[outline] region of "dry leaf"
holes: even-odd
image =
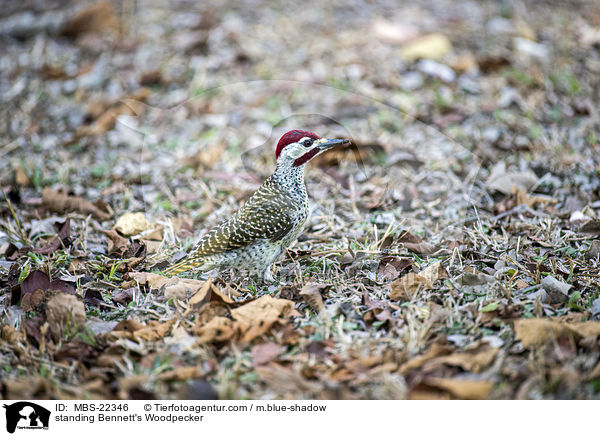
[[[105,230],[104,233],[107,237],[108,243],[108,254],[111,256],[115,256],[122,257],[126,252],[128,247],[128,243],[127,239],[118,234],[115,230]]]
[[[75,296],[67,293],[59,293],[50,298],[46,306],[46,317],[52,333],[56,340],[60,339],[64,330],[68,328],[70,332],[76,331],[85,324],[86,316],[84,303]]]
[[[494,385],[492,381],[462,379],[438,378],[429,377],[425,379],[424,383],[430,386],[436,387],[449,392],[455,397],[460,399],[483,400],[488,398]]]
[[[437,60],[442,58],[452,50],[452,45],[449,39],[444,35],[440,33],[435,33],[420,37],[406,44],[402,49],[401,54],[404,59],[408,61],[412,61],[420,58]]]
[[[194,329],[194,333],[199,337],[199,341],[203,343],[223,342],[233,339],[236,332],[234,322],[230,319],[219,316],[211,319],[207,324]]]
[[[253,366],[257,367],[268,363],[274,359],[282,352],[283,348],[279,345],[272,342],[266,342],[266,343],[253,346],[251,351]]]
[[[198,311],[199,308],[210,302],[218,302],[226,305],[230,305],[234,303],[230,297],[223,294],[212,282],[210,279],[205,282],[202,285],[190,299],[188,303],[188,307],[184,313],[184,316],[194,310]]]
[[[449,277],[448,273],[445,269],[441,262],[442,261],[438,261],[433,263],[428,266],[422,271],[417,274],[427,279],[430,283],[434,284],[437,280],[444,279]]]
[[[392,288],[390,295],[390,300],[396,300],[401,299],[406,300],[410,300],[418,291],[432,289],[433,285],[428,279],[418,274],[410,272],[391,283]]]
[[[401,374],[405,374],[412,370],[420,367],[426,362],[439,356],[446,355],[453,351],[455,347],[448,345],[442,345],[435,343],[423,354],[413,358],[401,365],[398,371]]]
[[[474,352],[462,352],[436,358],[427,363],[427,367],[443,364],[453,366],[461,367],[463,370],[476,373],[480,372],[489,366],[494,360],[499,350],[492,348]]]
[[[88,135],[101,134],[110,131],[115,127],[116,119],[121,115],[138,116],[144,111],[144,103],[151,91],[147,88],[141,88],[135,93],[125,97],[107,105],[101,102],[93,106],[88,106],[88,115],[90,119],[95,119],[94,125],[81,126],[77,131],[74,140],[77,140],[82,137]]]
[[[238,308],[232,310],[231,314],[241,332],[240,342],[248,342],[257,337],[268,332],[273,325],[278,321],[283,320],[290,315],[294,306],[294,302],[287,300],[274,298],[268,295],[264,295],[258,299],[250,302]]]
[[[525,347],[542,345],[553,339],[557,339],[561,337],[571,337],[577,340],[583,338],[596,337],[600,336],[600,321],[590,321],[579,323],[566,323],[560,322],[550,319],[521,319],[515,321],[514,326],[516,339],[521,341]]]
[[[590,220],[582,225],[579,229],[579,232],[592,234],[596,235],[600,235],[600,220]]]
[[[150,230],[154,228],[153,224],[147,220],[143,213],[139,212],[135,213],[127,213],[118,218],[116,223],[112,228],[117,231],[126,236],[131,236],[136,235],[147,230]]]
[[[532,170],[520,171],[507,171],[505,161],[500,161],[491,169],[490,174],[486,182],[486,186],[489,191],[498,191],[507,195],[512,193],[516,190],[522,190],[527,191],[538,182],[538,178]]]
[[[72,241],[70,233],[71,233],[70,224],[70,220],[68,217],[64,222],[60,223],[61,222],[54,223],[54,227],[56,228],[57,232],[57,236],[49,242],[43,246],[39,248],[34,249],[33,252],[35,253],[47,255],[55,252],[61,248],[65,248],[71,245]]]
[[[306,302],[317,314],[321,313],[324,309],[323,299],[321,295],[321,290],[325,286],[321,285],[308,283],[302,289],[299,295],[303,297]]]
[[[118,20],[111,2],[107,1],[89,5],[77,13],[65,23],[60,32],[61,35],[71,38],[76,38],[84,33],[99,32],[107,30],[116,31],[118,28]]]
[[[63,214],[67,212],[79,212],[86,215],[90,214],[101,221],[107,220],[112,216],[112,212],[110,211],[100,209],[99,207],[84,199],[79,197],[71,196],[58,192],[57,192],[47,187],[42,190],[42,205],[51,211]]]
[[[164,295],[168,298],[184,298],[189,293],[200,291],[205,286],[209,286],[203,292],[202,296],[209,295],[209,291],[228,301],[231,302],[229,298],[221,294],[219,290],[214,285],[211,286],[210,280],[206,282],[204,281],[192,279],[184,279],[176,277],[166,277],[158,274],[143,272],[133,272],[128,275],[133,280],[122,283],[123,288],[135,287],[137,284],[142,285],[146,285],[155,290],[164,289]],[[196,305],[200,297],[197,293],[190,301],[190,306],[186,312],[186,315],[191,309],[192,305]]]

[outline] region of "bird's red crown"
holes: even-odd
[[[313,139],[319,139],[321,137],[312,132],[301,130],[291,130],[284,134],[280,139],[277,144],[275,153],[276,159],[278,158],[284,148],[288,145],[294,143],[298,141],[304,137],[309,137]]]

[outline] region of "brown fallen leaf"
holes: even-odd
[[[105,133],[113,129],[116,123],[116,119],[121,115],[139,116],[144,110],[144,104],[151,91],[147,88],[141,88],[133,94],[124,97],[116,101],[106,104],[102,102],[97,103],[92,107],[88,107],[88,119],[95,120],[93,124],[79,127],[73,139],[73,142],[85,136]]]
[[[17,304],[21,301],[25,310],[37,308],[42,303],[42,299],[47,291],[54,291],[63,292],[71,294],[75,294],[75,290],[72,285],[59,279],[55,279],[51,281],[47,274],[38,270],[31,272],[19,286],[14,288],[11,294],[11,304]]]
[[[30,171],[29,167],[27,171],[24,166],[20,163],[14,166],[14,180],[17,186],[24,187],[32,185],[28,172],[31,174],[31,169]]]
[[[67,212],[78,212],[86,215],[90,214],[100,221],[108,220],[112,215],[112,211],[108,210],[103,210],[92,203],[80,197],[72,196],[59,192],[53,191],[51,188],[45,187],[42,192],[42,205],[51,211],[63,214]]]
[[[86,316],[84,303],[75,296],[71,294],[63,293],[58,293],[49,299],[46,305],[46,316],[50,329],[55,340],[59,341],[67,328],[69,332],[75,332],[85,325]]]
[[[410,232],[403,232],[398,238],[398,242],[401,242],[405,248],[414,253],[419,254],[423,254],[428,255],[435,253],[437,249],[435,246],[422,240],[422,238]]]
[[[268,295],[265,295],[231,311],[231,314],[241,332],[240,342],[249,342],[253,339],[269,331],[274,324],[279,321],[284,321],[291,313],[294,307],[294,303],[289,300],[274,298]]]
[[[422,271],[417,274],[425,278],[431,283],[434,284],[438,280],[445,279],[449,277],[448,273],[440,261],[438,261],[433,263],[428,266]]]
[[[188,366],[186,367],[181,367],[166,371],[158,375],[157,379],[164,381],[180,381],[202,377],[205,374],[201,367],[197,366]]]
[[[483,400],[488,398],[494,385],[493,381],[477,380],[427,377],[424,381],[424,384],[445,390],[455,397],[460,399]]]
[[[397,299],[409,300],[419,291],[431,289],[433,288],[433,284],[426,278],[418,274],[410,272],[391,283],[392,288],[390,295],[390,300],[399,300]]]
[[[536,346],[542,345],[553,339],[555,340],[564,337],[572,338],[577,341],[584,338],[596,338],[600,336],[600,321],[590,321],[578,323],[577,322],[571,323],[561,322],[550,319],[520,319],[515,321],[514,327],[516,339],[521,341],[525,347]]]
[[[236,333],[235,323],[230,319],[220,316],[218,316],[213,318],[206,324],[199,326],[197,323],[194,329],[194,333],[198,336],[201,343],[205,343],[224,342],[233,339]]]
[[[49,242],[43,246],[39,248],[34,249],[33,252],[46,255],[51,254],[55,252],[60,248],[65,248],[71,245],[72,241],[70,233],[70,220],[68,217],[64,222],[60,223],[53,223],[57,231],[57,236]]]
[[[125,320],[118,323],[113,329],[113,330],[103,335],[105,337],[110,340],[115,340],[123,338],[135,341],[141,340],[146,341],[156,341],[165,337],[170,331],[176,320],[174,318],[165,322],[151,321],[146,325],[144,325],[133,319]]]
[[[185,310],[184,316],[193,310],[197,310],[201,306],[212,301],[217,301],[229,305],[233,304],[233,300],[229,297],[223,294],[212,282],[210,279],[203,283],[200,289],[192,296],[188,302],[188,309]]]
[[[321,293],[321,289],[328,287],[326,285],[309,283],[304,285],[302,289],[299,294],[314,311],[318,314],[322,312],[325,308],[322,297]]]
[[[450,353],[454,350],[454,347],[449,345],[442,345],[435,343],[423,354],[414,357],[403,364],[399,367],[398,372],[401,374],[405,374],[412,370],[420,367],[426,362],[440,356],[446,355]]]
[[[251,351],[253,366],[255,367],[267,364],[277,357],[281,353],[283,349],[281,346],[272,342],[265,342],[267,343],[260,344],[253,346]]]
[[[465,352],[455,353],[430,360],[427,364],[427,368],[442,364],[460,367],[466,371],[478,373],[488,367],[494,360],[499,350],[494,348],[485,349],[473,352]]]
[[[202,343],[221,342],[232,340],[238,341],[243,343],[248,342],[266,333],[278,322],[285,323],[293,310],[293,302],[288,300],[274,298],[268,295],[264,295],[230,311],[229,315],[233,319],[223,316],[215,316],[207,322],[201,318],[197,319],[194,329],[195,334],[200,337]]]
[[[381,259],[379,265],[378,270],[378,274],[385,279],[393,280],[397,278],[403,271],[412,266],[414,262],[413,259],[407,258],[403,258],[392,256],[386,256]]]
[[[105,31],[118,31],[118,20],[112,3],[108,1],[92,4],[79,11],[65,23],[60,31],[60,35],[74,39],[85,33],[93,33]]]
[[[104,230],[103,233],[107,236],[108,246],[108,255],[113,256],[122,257],[126,252],[128,247],[128,243],[127,239],[118,234],[115,230]]]

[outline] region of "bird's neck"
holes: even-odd
[[[272,177],[280,186],[290,193],[299,195],[303,197],[307,195],[304,178],[304,171],[306,165],[294,166],[292,161],[288,162],[284,161],[282,162],[278,162],[274,173]]]

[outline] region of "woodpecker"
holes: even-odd
[[[174,275],[196,267],[203,271],[231,268],[245,270],[267,282],[273,282],[271,266],[287,247],[297,238],[307,219],[309,212],[308,196],[304,179],[305,165],[313,158],[324,151],[338,145],[350,143],[348,139],[330,139],[322,138],[314,133],[302,130],[291,130],[283,135],[278,142],[275,150],[276,168],[274,172],[237,212],[204,235],[184,259],[164,270],[167,275]]]

